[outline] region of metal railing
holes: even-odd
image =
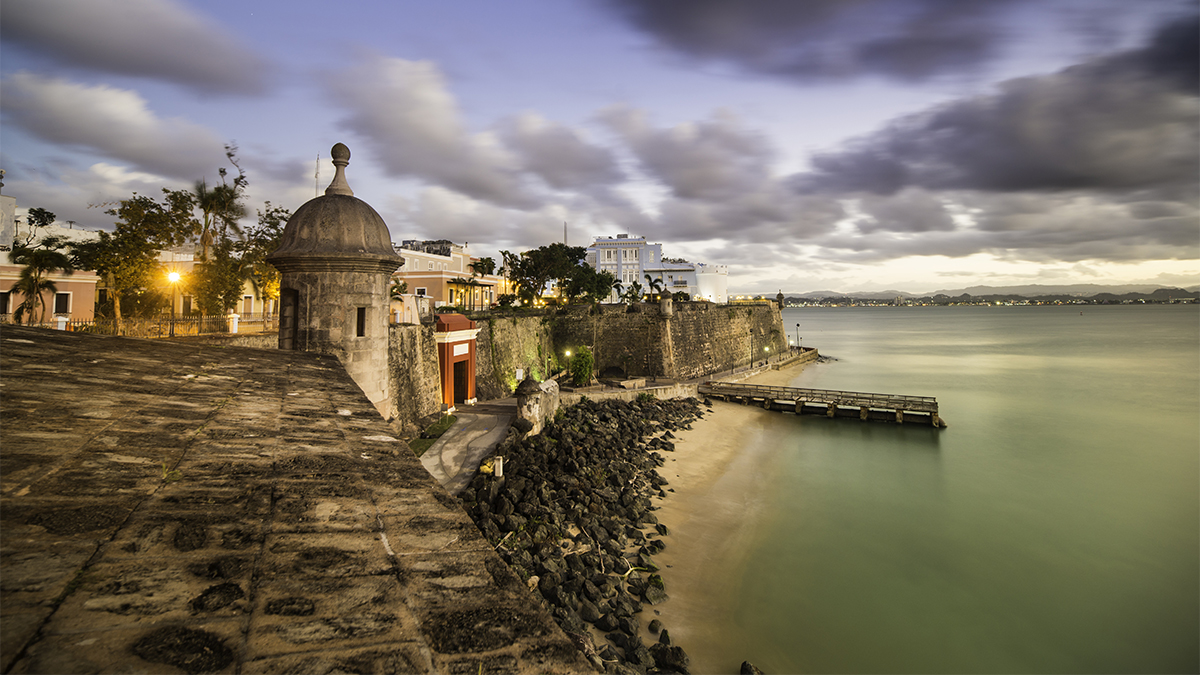
[[[236,332],[242,333],[257,332],[267,332],[278,329],[278,315],[251,315],[247,318],[238,317],[236,330],[232,328],[233,317],[224,315],[210,316],[193,315],[180,317],[165,315],[149,318],[123,318],[119,323],[114,319],[100,319],[86,320],[58,317],[46,322],[27,324],[38,327],[92,334],[145,338],[164,338]],[[0,323],[11,323],[11,314],[0,317]]]

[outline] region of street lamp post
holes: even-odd
[[[797,344],[800,345],[800,340],[799,331],[800,323],[797,323],[796,326]],[[802,351],[802,346],[800,346],[800,351]]]
[[[573,372],[571,368],[571,362],[572,352],[569,350],[565,350],[565,355],[567,359],[567,374],[568,378],[573,382]]]
[[[752,327],[749,331],[750,349],[749,362],[748,366],[751,370],[753,368],[754,356],[753,335],[753,331]]]
[[[175,336],[175,304],[177,284],[180,279],[180,274],[174,271],[169,273],[168,278],[171,285],[172,292],[171,295],[171,313],[169,334],[170,338]]]

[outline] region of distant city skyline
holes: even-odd
[[[6,0],[0,7],[0,163],[4,189],[22,208],[43,207],[84,228],[112,227],[103,203],[219,179],[226,143],[235,143],[250,181],[247,205],[252,215],[267,200],[295,211],[334,176],[328,149],[338,141],[351,147],[350,186],[384,216],[394,239],[449,239],[499,261],[499,250],[523,250],[562,240],[564,221],[573,246],[621,233],[642,234],[672,257],[730,266],[730,293],[902,290],[917,293],[978,285],[1095,284],[1195,287],[1200,281],[1200,22],[1196,0],[988,0],[966,3],[937,0],[588,0],[568,4],[539,0],[315,4],[276,0]]]

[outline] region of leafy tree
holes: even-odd
[[[689,293],[682,291],[677,291],[672,296],[673,300],[677,302],[687,302],[691,300],[691,297]]]
[[[392,278],[389,291],[390,295],[390,300],[394,301],[398,301],[402,300],[402,295],[408,293],[408,286],[407,281],[401,281],[400,279]]]
[[[202,315],[220,315],[232,312],[240,299],[244,281],[247,275],[242,265],[242,260],[234,255],[236,243],[227,236],[222,236],[213,244],[210,258],[194,266],[191,288],[197,299]]]
[[[17,236],[12,243],[15,251],[16,247],[21,246],[29,248],[39,239],[41,230],[48,227],[54,223],[57,217],[54,213],[38,207],[28,209],[26,217],[26,221],[29,227],[29,231],[22,237]]]
[[[563,287],[563,294],[569,303],[577,299],[586,302],[599,302],[608,297],[617,281],[614,275],[606,271],[599,271],[589,265],[583,264],[577,267],[566,281]]]
[[[178,246],[196,235],[200,226],[193,216],[195,200],[192,194],[186,191],[173,191],[163,188],[165,196],[162,204],[149,197],[135,194],[132,198],[120,201],[118,207],[105,212],[118,218],[114,233],[100,232],[98,241],[73,242],[69,245],[72,261],[77,269],[94,270],[105,279],[105,283],[113,299],[115,317],[119,325],[122,319],[121,296],[152,285],[153,276],[161,271],[157,258],[160,250]]]
[[[37,247],[31,247],[24,244],[15,244],[9,258],[13,263],[23,266],[19,274],[18,281],[14,283],[10,290],[22,293],[23,300],[14,313],[14,320],[20,324],[25,316],[32,322],[36,313],[39,323],[45,321],[46,304],[42,294],[49,292],[52,298],[57,291],[56,283],[47,276],[53,272],[60,271],[69,274],[73,273],[73,267],[68,256],[63,251],[66,242],[60,237],[44,237]],[[53,222],[53,214],[44,211],[50,216],[50,222]]]
[[[285,225],[291,214],[287,208],[272,206],[268,200],[264,205],[265,211],[258,211],[258,221],[256,225],[243,233],[242,240],[234,242],[234,249],[240,257],[239,264],[241,277],[249,279],[260,297],[264,300],[278,300],[282,274],[272,265],[266,261],[266,256],[279,247]]]
[[[540,298],[547,283],[553,280],[557,282],[560,289],[564,287],[567,280],[581,264],[586,255],[586,249],[582,247],[570,247],[558,242],[523,252],[517,257],[502,251],[505,256],[505,268],[510,279],[517,287],[519,297],[527,303]]]
[[[592,351],[586,346],[581,346],[571,360],[570,368],[573,383],[577,386],[584,386],[590,382],[594,368],[594,357]]]

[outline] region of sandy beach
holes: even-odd
[[[765,423],[781,414],[759,408],[714,401],[712,411],[693,423],[691,430],[677,432],[676,452],[667,454],[667,463],[659,472],[670,482],[668,497],[658,502],[657,518],[672,532],[665,540],[667,548],[654,559],[663,569],[670,600],[651,612],[643,612],[643,622],[658,617],[671,633],[673,643],[683,646],[693,658],[692,673],[714,672],[714,668],[736,672],[741,658],[735,664],[715,663],[705,652],[705,645],[711,642],[703,617],[731,604],[728,599],[739,591],[742,579],[723,578],[714,571],[737,567],[752,531],[743,524],[753,520],[753,511],[762,507],[756,487],[760,477],[771,471],[775,459],[762,442]],[[757,374],[743,381],[784,387],[804,369],[802,364]]]

